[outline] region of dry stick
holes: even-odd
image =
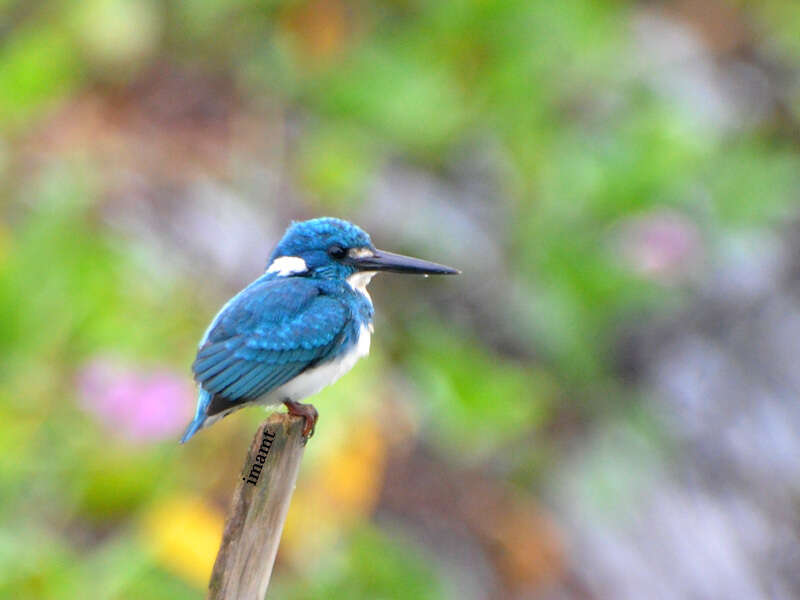
[[[304,449],[301,433],[304,420],[284,414],[272,414],[260,427],[256,433],[246,459],[241,479],[238,483],[227,519],[222,539],[209,584],[208,600],[263,600],[268,586],[291,496],[293,492]]]

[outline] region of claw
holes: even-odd
[[[304,439],[304,443],[313,435],[318,418],[318,412],[313,405],[287,400],[284,402],[290,415],[299,416],[304,418],[304,426],[302,431],[302,435]]]

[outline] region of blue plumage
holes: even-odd
[[[279,278],[273,275],[267,275],[256,281],[229,306],[212,329],[198,352],[193,368],[196,379],[203,389],[216,396],[223,397],[232,402],[256,398],[267,391],[284,383],[312,364],[326,358],[332,358],[345,351],[357,341],[359,324],[372,318],[372,309],[367,300],[344,283],[301,278]]]
[[[366,233],[354,225],[337,219],[324,218],[292,224],[272,254],[267,271],[228,302],[212,322],[201,342],[192,369],[199,388],[197,411],[181,442],[186,441],[200,429],[247,403],[286,404],[291,413],[305,416],[307,423],[304,434],[310,433],[316,420],[316,410],[298,401],[314,393],[343,374],[368,350],[374,309],[365,287],[372,275],[379,270],[426,273],[450,273],[455,271],[446,267],[376,250]]]

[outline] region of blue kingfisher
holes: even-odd
[[[366,288],[372,277],[379,271],[418,274],[458,274],[458,270],[439,264],[376,249],[367,233],[349,222],[334,218],[318,218],[291,224],[270,256],[266,272],[229,300],[212,321],[202,339],[192,368],[199,390],[196,413],[181,441],[186,442],[197,432],[245,405],[286,406],[289,413],[305,418],[302,434],[305,440],[312,434],[319,414],[313,406],[299,401],[315,394],[350,370],[359,359],[368,353],[373,325],[373,305]]]

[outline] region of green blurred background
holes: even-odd
[[[306,454],[268,597],[294,599],[786,599],[800,597],[800,211],[800,4],[792,0],[554,1],[250,0],[0,0],[0,598],[202,598],[245,451],[264,411],[249,408],[178,446],[195,401],[189,366],[205,326],[225,300],[263,271],[267,255],[290,220],[334,214],[369,230],[377,246],[459,266],[464,275],[446,280],[381,276],[370,286],[378,313],[371,357],[314,400],[322,419]]]

